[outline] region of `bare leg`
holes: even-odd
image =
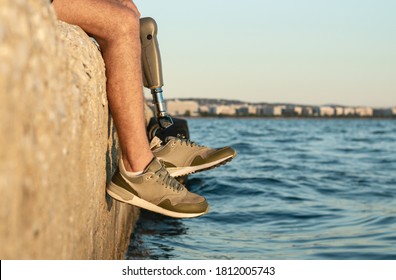
[[[86,32],[94,37],[98,42],[101,48],[106,67],[107,85],[107,94],[111,111],[119,137],[123,158],[123,162],[127,171],[142,171],[153,158],[146,135],[146,130],[144,112],[144,102],[141,66],[141,53],[139,29],[139,20],[140,14],[132,2],[126,5],[121,4],[116,0],[54,0],[53,5],[59,19],[68,23],[80,26]]]

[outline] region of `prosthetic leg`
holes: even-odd
[[[189,133],[186,120],[178,119],[172,120],[166,110],[165,101],[162,94],[163,79],[162,74],[162,68],[158,43],[157,38],[157,23],[151,18],[142,18],[140,21],[140,33],[142,56],[143,83],[145,87],[150,89],[155,107],[156,120],[152,120],[148,126],[148,138],[150,140],[157,136],[165,144],[170,136],[185,139],[189,139]],[[231,147],[226,147],[219,149],[213,149],[201,146],[200,152],[204,149],[206,154],[205,159],[200,156],[203,163],[198,163],[199,167],[195,166],[195,159],[190,166],[185,167],[189,170],[194,170],[193,172],[200,170],[204,170],[216,167],[229,161],[236,156],[236,152]],[[185,180],[190,171],[179,174],[184,176],[177,178],[181,183]],[[196,151],[192,143],[191,148]],[[156,125],[151,124],[156,122]],[[152,152],[155,156],[155,151]],[[190,167],[194,164],[194,167]],[[173,125],[174,120],[175,124]]]
[[[168,112],[167,114],[165,101],[162,94],[163,79],[162,72],[162,68],[158,42],[157,39],[157,23],[151,18],[142,18],[140,21],[140,34],[142,50],[142,69],[144,86],[150,90],[153,98],[153,103],[155,107],[155,118],[152,118],[148,125],[147,132],[149,140],[158,137],[164,142],[168,136],[184,135],[189,140],[189,131],[187,121],[179,118],[171,118]]]
[[[157,122],[160,128],[165,129],[169,127],[174,123],[167,111],[162,89],[163,84],[162,67],[157,36],[157,25],[153,18],[140,18],[140,33],[142,56],[142,62],[143,82],[145,87],[151,90],[151,92],[153,99],[153,103],[155,106],[155,113]]]

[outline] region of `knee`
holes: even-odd
[[[128,38],[132,39],[139,40],[140,26],[139,20],[139,16],[130,10],[126,8],[127,9],[122,9],[122,12],[110,19],[110,26],[106,29],[108,29],[108,33],[106,35],[110,41],[119,40],[127,40]]]

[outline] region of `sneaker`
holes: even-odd
[[[214,168],[224,164],[232,160],[237,154],[235,150],[230,147],[225,147],[217,149],[214,149],[198,145],[188,140],[181,136],[177,137],[167,137],[165,145],[162,145],[162,141],[157,137],[153,138],[150,144],[151,150],[156,157],[164,161],[166,167],[171,176],[176,177],[184,176],[189,174]]]
[[[190,192],[181,184],[177,180],[170,176],[162,162],[155,157],[146,168],[141,175],[133,176],[126,171],[122,161],[120,159],[119,167],[115,173],[107,189],[107,193],[112,197],[117,200],[168,216],[176,218],[191,218],[199,216],[208,212],[209,208],[208,204],[205,198],[196,194]]]

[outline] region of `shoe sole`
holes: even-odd
[[[180,167],[171,167],[167,168],[167,170],[171,176],[175,178],[187,175],[216,168],[225,164],[231,161],[236,155],[237,154],[234,154],[220,160],[201,165],[196,166]]]
[[[110,196],[119,201],[133,205],[147,210],[175,218],[193,218],[201,216],[205,214],[209,211],[209,206],[204,212],[198,213],[182,213],[168,210],[160,207],[145,200],[140,198],[120,187],[111,182],[107,188],[107,192]]]

